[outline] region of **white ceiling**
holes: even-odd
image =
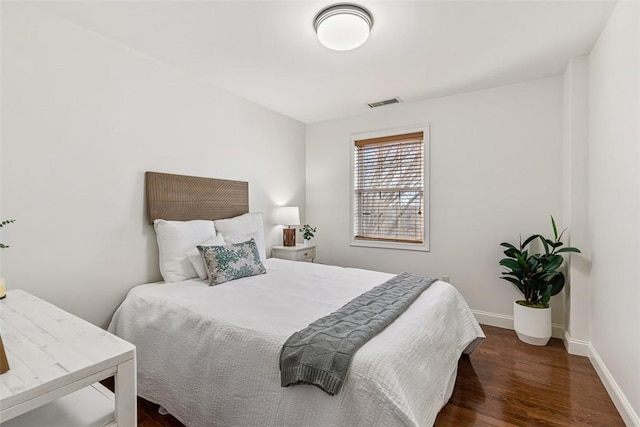
[[[373,13],[375,23],[369,39],[361,48],[347,52],[337,52],[326,49],[317,40],[312,25],[315,13],[336,0],[312,1],[99,1],[37,2],[38,6],[123,44],[199,77],[212,84],[305,123],[309,123],[366,112],[369,108],[366,103],[398,96],[406,103],[446,95],[513,83],[562,73],[570,57],[588,54],[615,5],[613,1],[468,1],[356,1]]]

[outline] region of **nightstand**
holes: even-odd
[[[313,262],[316,256],[316,245],[297,245],[289,247],[281,246],[274,246],[271,253],[272,257],[276,258],[289,260],[296,261],[309,262]]]
[[[135,346],[22,290],[15,289],[7,292],[7,298],[0,301],[0,330],[10,366],[10,370],[0,376],[0,424],[9,427],[44,425],[51,426],[114,426],[129,427],[137,425],[136,374]],[[98,381],[115,375],[115,394],[103,387]]]

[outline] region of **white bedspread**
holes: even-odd
[[[291,334],[317,319],[330,313],[365,291],[391,278],[392,274],[268,258],[266,265],[268,273],[211,287],[199,280],[138,286],[131,291],[114,316],[108,330],[137,345],[139,395],[162,406],[188,426],[427,426],[432,425],[438,412],[446,402],[446,388],[463,350],[472,351],[485,336],[461,295],[453,286],[441,281],[435,283],[400,317],[356,353],[342,389],[337,396],[330,396],[312,385],[280,386],[279,355],[282,345]]]

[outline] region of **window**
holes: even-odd
[[[399,249],[428,250],[427,225],[428,200],[425,182],[427,177],[425,154],[427,150],[428,128],[422,127],[392,134],[386,133],[379,133],[356,135],[352,137],[353,147],[353,174],[352,245],[380,247]]]

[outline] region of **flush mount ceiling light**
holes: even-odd
[[[345,51],[354,49],[362,45],[368,39],[369,33],[373,25],[373,20],[372,16],[368,10],[358,5],[345,3],[330,6],[320,11],[314,19],[314,28],[318,36],[320,42],[327,48],[338,51]]]

